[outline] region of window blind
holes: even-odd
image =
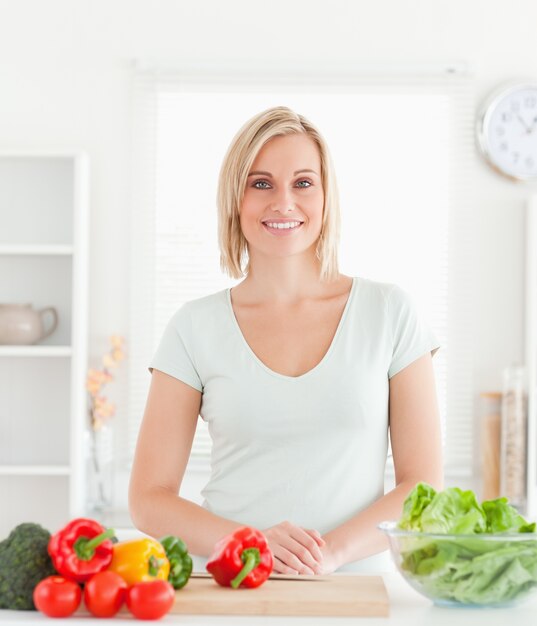
[[[216,189],[219,167],[232,137],[247,119],[270,106],[286,105],[308,117],[324,135],[332,152],[340,190],[342,219],[340,268],[343,273],[397,284],[409,292],[442,345],[433,359],[442,424],[445,473],[471,475],[473,463],[473,391],[472,376],[474,233],[472,193],[474,85],[473,77],[464,67],[450,66],[419,68],[364,67],[353,70],[281,70],[244,72],[206,67],[165,69],[138,65],[132,75],[133,136],[130,310],[129,411],[126,458],[131,460],[151,378],[147,366],[169,319],[184,302],[237,284],[220,272],[217,240]],[[208,470],[211,443],[204,423],[200,418],[188,467]]]

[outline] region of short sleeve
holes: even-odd
[[[192,348],[193,342],[189,311],[184,304],[168,322],[156,351],[148,367],[150,373],[155,368],[180,380],[201,392],[203,387],[199,374],[195,366],[195,361]]]
[[[428,352],[433,356],[440,347],[437,338],[428,324],[422,317],[411,297],[406,291],[395,285],[388,295],[387,309],[388,313],[388,322],[391,329],[393,350],[392,357],[388,372],[388,378],[392,377],[414,361]]]

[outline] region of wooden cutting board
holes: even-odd
[[[381,576],[345,575],[326,576],[271,578],[256,589],[235,589],[220,587],[211,577],[192,577],[184,588],[176,592],[175,603],[170,612],[179,614],[262,615],[301,616],[374,616],[385,617],[389,615],[388,596]]]

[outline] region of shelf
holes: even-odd
[[[0,345],[0,357],[70,357],[72,354],[72,350],[71,346],[59,346],[37,345]]]
[[[0,345],[0,492],[0,539],[21,522],[32,520],[51,530],[60,527],[67,520],[83,513],[86,500],[86,464],[84,436],[87,418],[87,395],[86,386],[88,314],[89,162],[87,154],[79,151],[0,152],[0,270],[1,302],[31,306],[36,313],[54,307],[59,322],[53,333],[30,345]],[[42,315],[45,334],[53,322],[49,312]]]
[[[37,255],[41,256],[46,255],[72,255],[74,249],[72,245],[22,245],[14,245],[0,244],[0,255]]]
[[[17,465],[0,465],[0,476],[68,476],[71,470],[69,466],[57,465]]]

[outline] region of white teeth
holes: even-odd
[[[293,222],[279,223],[275,223],[265,222],[266,225],[272,228],[283,229],[287,229],[294,228],[300,225],[302,223],[300,222]]]

